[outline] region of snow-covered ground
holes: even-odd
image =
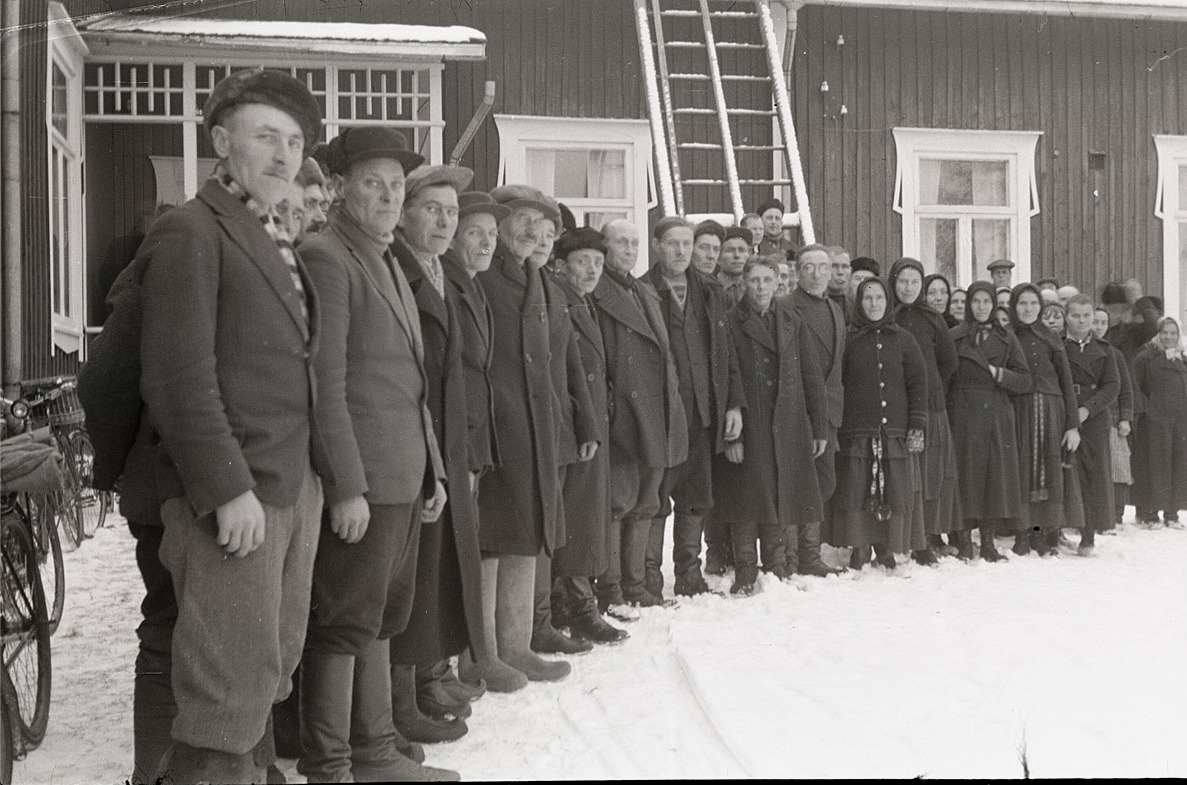
[[[1187,531],[1128,529],[1117,536],[1098,536],[1098,559],[1014,557],[1004,564],[944,562],[937,569],[906,565],[891,575],[879,568],[787,585],[764,577],[757,596],[737,600],[714,596],[682,600],[679,609],[646,609],[626,643],[572,659],[574,674],[561,684],[534,684],[514,695],[488,695],[475,704],[469,734],[458,742],[428,748],[429,763],[458,769],[465,779],[805,777],[1022,777],[1024,756],[1032,777],[1186,777],[1187,759]],[[132,755],[131,693],[140,590],[131,537],[118,519],[66,559],[68,591],[64,620],[53,642],[53,703],[46,742],[15,768],[16,783],[119,783],[128,776]],[[846,555],[826,548],[826,557],[837,564]],[[291,760],[283,763],[291,782],[296,779]],[[710,581],[728,589],[728,578]]]

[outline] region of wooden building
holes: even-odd
[[[631,0],[417,0],[399,3],[361,3],[342,0],[257,0],[188,4],[188,16],[167,20],[140,17],[127,9],[149,3],[66,0],[63,10],[76,36],[23,27],[22,104],[24,328],[19,365],[24,378],[70,369],[85,348],[80,328],[101,325],[105,259],[118,258],[145,216],[192,194],[211,160],[199,113],[206,91],[226,69],[254,64],[284,67],[308,81],[327,108],[327,134],[350,123],[391,122],[402,126],[431,160],[444,161],[481,102],[486,79],[498,86],[494,108],[461,161],[476,170],[475,188],[526,180],[554,194],[591,226],[621,215],[642,224],[657,219],[662,169],[656,166],[635,5]],[[1179,317],[1187,303],[1187,0],[970,0],[957,4],[928,0],[772,0],[816,237],[887,262],[909,254],[967,286],[997,257],[1016,261],[1015,281],[1051,276],[1094,293],[1107,281],[1135,278]],[[735,143],[763,147],[779,141],[774,122],[758,114],[730,121]],[[780,158],[759,152],[738,157],[739,174],[749,179],[779,179]],[[722,85],[732,106],[770,107],[769,86],[739,82]],[[721,155],[706,150],[682,161],[702,178],[722,177]],[[729,212],[722,195],[709,189],[688,198],[687,213]],[[760,52],[720,52],[733,69],[763,71]],[[794,204],[789,188],[743,186],[743,200],[752,206],[773,193]],[[46,6],[34,0],[5,0],[33,22]],[[752,23],[738,18],[721,35],[758,37]],[[706,67],[690,53],[675,65],[691,71]],[[75,148],[55,130],[61,122],[80,141]],[[54,62],[71,69],[63,92]],[[6,354],[4,383],[16,381]]]

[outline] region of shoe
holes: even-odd
[[[579,614],[572,619],[570,629],[573,635],[591,643],[602,645],[610,645],[620,643],[630,637],[628,632],[615,627],[606,622],[596,610],[590,609],[589,611]]]
[[[471,702],[479,699],[487,692],[487,686],[484,679],[480,679],[473,685],[461,682],[447,659],[436,664],[428,675],[440,680],[444,689],[457,701],[465,700]],[[459,661],[469,658],[469,654],[465,652],[459,656]],[[418,683],[421,678],[422,669],[417,668]]]
[[[769,574],[781,581],[787,580],[790,576],[785,566],[781,564],[777,564],[769,568],[763,567],[762,572]]]
[[[955,537],[957,544],[957,558],[962,561],[967,562],[971,562],[975,559],[976,553],[972,539],[970,530],[962,530],[954,533],[949,537]]]
[[[983,560],[991,563],[1003,561],[1007,558],[997,551],[994,541],[994,526],[990,525],[980,526],[981,537],[980,554]]]
[[[642,617],[637,609],[629,605],[624,603],[620,604],[612,604],[607,607],[603,613],[618,621],[627,623],[635,621]]]
[[[756,567],[748,566],[741,566],[737,568],[734,582],[729,590],[732,595],[747,597],[754,594],[758,575],[758,571]]]
[[[251,753],[237,754],[191,746],[174,740],[160,762],[153,782],[200,783],[257,782],[264,780],[266,774],[256,766]],[[346,776],[350,776],[348,768]]]
[[[528,685],[528,679],[525,674],[492,655],[477,662],[471,662],[469,657],[463,654],[459,659],[458,672],[459,681],[464,688],[471,690],[479,689],[474,685],[480,685],[491,692],[500,693],[511,693],[522,689]]]
[[[923,549],[912,551],[912,557],[914,561],[922,566],[934,566],[938,565],[938,558],[934,552],[929,548]]]
[[[844,567],[831,567],[818,558],[815,563],[807,566],[800,566],[797,570],[797,574],[806,576],[825,577],[842,574],[846,571]]]
[[[396,663],[392,663],[390,668],[391,676],[392,716],[396,729],[401,735],[410,741],[425,744],[437,743],[458,740],[469,731],[463,719],[437,720],[425,715],[418,706],[414,666]]]
[[[1097,554],[1096,555],[1094,546],[1078,546],[1075,555],[1086,558],[1096,558]]]
[[[593,649],[592,644],[586,640],[572,638],[561,633],[553,626],[549,625],[533,632],[530,645],[531,650],[537,653],[570,655],[583,654]]]
[[[796,572],[801,575],[823,577],[844,573],[846,568],[840,567],[834,568],[824,563],[820,557],[821,539],[821,524],[817,522],[799,525],[797,546],[798,552],[797,567]]]
[[[851,570],[859,571],[869,564],[871,559],[871,550],[869,546],[858,546],[853,548],[851,552],[849,566]]]
[[[665,605],[664,599],[644,589],[638,593],[626,597],[628,604],[635,607],[661,607]]]
[[[674,588],[674,594],[681,596],[694,596],[711,592],[710,588],[702,575],[698,572],[692,579],[677,579]]]
[[[1026,556],[1032,551],[1029,535],[1026,531],[1016,532],[1015,541],[1012,549],[1015,554],[1019,556]]]
[[[876,560],[879,565],[889,570],[894,570],[898,566],[894,554],[887,546],[879,545],[873,545],[876,556]]]
[[[425,668],[417,667],[416,703],[418,707],[423,714],[434,720],[445,721],[455,718],[466,719],[473,713],[468,700],[457,700],[445,690],[443,683],[440,679],[434,679],[423,683],[419,677],[419,672]]]

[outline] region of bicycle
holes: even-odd
[[[2,552],[0,582],[0,661],[3,671],[0,696],[12,714],[13,728],[18,731],[23,748],[35,748],[43,739],[48,725],[51,684],[50,634],[45,597],[38,568],[36,551],[26,524],[13,514],[9,513],[0,518],[0,548]]]
[[[71,547],[77,547],[83,539],[91,538],[105,521],[110,502],[109,493],[92,489],[94,451],[84,427],[85,415],[77,396],[77,380],[73,377],[62,376],[30,380],[22,383],[23,398],[12,404],[12,414],[19,418],[28,418],[36,426],[48,425],[55,437],[68,469],[64,499],[59,499],[55,510]]]

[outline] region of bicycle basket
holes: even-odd
[[[62,388],[59,396],[30,406],[30,417],[36,425],[47,424],[54,427],[67,425],[82,424],[86,419],[77,391],[77,379],[71,375],[26,381],[22,383],[22,393],[27,399],[49,393],[55,389]]]

